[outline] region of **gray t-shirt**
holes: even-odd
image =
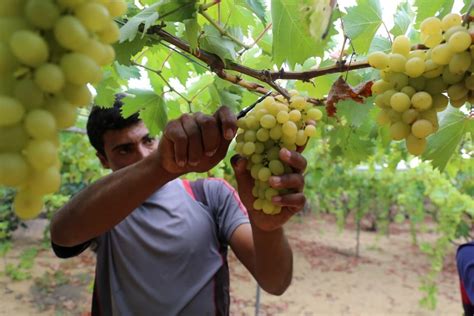
[[[206,202],[201,203],[202,197],[196,199],[188,182],[177,179],[168,183],[153,194],[139,207],[110,231],[97,238],[97,262],[92,314],[109,315],[211,315],[228,313],[228,290],[227,245],[233,232],[239,225],[249,222],[246,211],[232,187],[222,179],[207,179],[201,183]]]

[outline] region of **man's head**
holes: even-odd
[[[102,108],[94,106],[90,114],[87,124],[87,132],[90,142],[97,152],[98,157],[105,168],[109,168],[114,171],[120,169],[136,162],[146,157],[157,148],[157,142],[155,138],[150,137],[148,130],[137,114],[135,114],[125,119],[121,116],[121,108],[123,104],[121,100],[126,96],[123,94],[117,94],[113,107],[109,108]]]

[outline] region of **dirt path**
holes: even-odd
[[[318,219],[313,216],[305,216],[290,223],[286,230],[294,251],[294,280],[288,291],[280,297],[271,296],[261,291],[259,315],[322,315],[327,316],[352,315],[420,315],[461,315],[461,309],[454,260],[454,248],[447,261],[440,279],[437,311],[432,311],[421,308],[418,303],[423,294],[418,289],[421,284],[419,278],[427,271],[429,263],[420,251],[411,245],[411,237],[407,229],[401,225],[393,228],[389,239],[370,232],[361,232],[360,258],[354,258],[355,242],[355,232],[350,229],[339,232],[334,222],[329,219]],[[90,253],[65,261],[54,258],[49,250],[41,250],[35,260],[30,279],[15,282],[0,273],[0,315],[86,315],[90,305],[92,278],[94,271],[94,256]],[[230,257],[231,277],[231,315],[255,315],[256,282],[231,253]],[[33,245],[17,241],[6,259],[6,263],[19,263],[21,252]],[[419,237],[426,240],[435,238],[430,234],[424,234]],[[5,261],[0,261],[0,271],[5,271]]]

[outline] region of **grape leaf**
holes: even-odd
[[[417,7],[416,25],[418,28],[422,21],[427,18],[433,16],[437,16],[441,17],[448,13],[452,10],[454,0],[415,0],[414,6]]]
[[[297,63],[302,64],[308,57],[319,56],[323,54],[323,49],[319,43],[315,42],[309,31],[309,24],[305,17],[303,9],[308,8],[311,3],[309,0],[299,1],[272,0],[271,6],[273,25],[273,59],[278,66],[287,61],[291,68]]]
[[[362,104],[357,103],[352,100],[345,100],[341,102],[337,106],[338,112],[338,116],[344,116],[347,120],[349,124],[356,128],[360,127],[368,117],[368,116],[373,106],[374,108],[371,97]]]
[[[125,66],[115,62],[113,65],[116,71],[120,78],[127,80],[128,80],[133,78],[138,79],[140,78],[140,72],[138,68],[134,66]]]
[[[143,22],[144,26],[144,29],[141,37],[143,37],[147,29],[151,26],[158,20],[159,16],[158,12],[156,11],[158,6],[160,5],[160,2],[157,2],[146,8],[136,15],[131,18],[126,24],[121,27],[120,32],[120,43],[127,41],[131,41],[135,39],[136,36],[139,31],[139,27]]]
[[[312,5],[308,7],[309,21],[309,30],[312,37],[317,41],[321,40],[323,37],[327,36],[329,30],[331,19],[333,13],[333,9],[336,3],[336,0],[323,0],[321,1],[313,1]]]
[[[103,78],[99,84],[95,86],[97,94],[94,100],[95,105],[102,107],[108,108],[112,106],[115,100],[115,94],[120,91],[121,86],[120,83],[121,80],[117,80],[117,76],[113,68],[109,68],[104,71]]]
[[[390,31],[394,36],[402,35],[406,34],[413,20],[415,15],[412,9],[410,4],[406,1],[399,4],[396,12],[394,16],[394,26]]]
[[[168,120],[165,106],[165,102],[162,97],[156,94],[154,91],[135,89],[133,90],[127,91],[127,96],[121,100],[125,103],[122,107],[122,115],[126,118],[140,111],[140,118],[142,119],[149,130],[151,135],[158,135],[165,127]]]
[[[182,22],[188,19],[195,18],[198,10],[197,0],[161,0],[157,8],[157,11],[160,17],[160,20],[172,22]]]
[[[253,12],[261,21],[264,25],[267,23],[266,20],[265,12],[266,10],[264,1],[260,0],[237,0],[236,3],[238,5],[246,8]]]
[[[391,44],[390,40],[386,37],[378,36],[380,35],[375,35],[375,37],[373,39],[369,49],[369,53],[379,51],[385,52],[389,52],[391,49],[392,44]]]
[[[142,50],[145,45],[150,45],[150,39],[146,37],[141,38],[136,36],[132,41],[129,41],[113,44],[116,55],[116,61],[123,65],[130,65],[133,57]]]
[[[326,109],[329,116],[334,116],[337,110],[336,109],[335,104],[342,100],[351,99],[359,103],[363,103],[365,98],[371,96],[372,94],[371,88],[373,83],[372,81],[363,82],[358,86],[354,88],[352,87],[340,76],[337,81],[334,82],[328,95],[326,103]]]
[[[432,166],[442,171],[445,167],[457,148],[464,136],[473,125],[473,120],[467,117],[460,111],[451,107],[444,112],[440,122],[440,126],[439,130],[428,138],[428,145],[422,159],[431,160]]]
[[[343,16],[344,29],[347,36],[351,39],[357,53],[361,54],[367,52],[374,36],[382,23],[382,13],[379,1],[377,0],[358,0],[357,5],[347,8],[347,15]]]
[[[185,27],[185,37],[189,44],[192,52],[196,51],[198,48],[198,37],[200,33],[200,26],[198,23],[196,18],[192,19],[188,19],[184,21]]]
[[[237,56],[237,52],[238,46],[235,42],[227,38],[222,36],[218,30],[214,27],[210,25],[204,25],[204,35],[201,36],[200,43],[200,47],[205,50],[215,54],[220,57],[222,61],[229,60],[235,60]]]

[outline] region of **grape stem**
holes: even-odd
[[[201,49],[192,50],[188,44],[180,39],[165,31],[160,24],[151,27],[147,30],[147,34],[153,36],[157,36],[162,40],[197,58],[209,66],[211,71],[217,74],[220,78],[238,85],[250,91],[254,91],[263,94],[269,91],[260,84],[243,80],[241,76],[226,72],[226,70],[234,71],[256,79],[266,83],[281,94],[288,96],[287,92],[274,81],[278,80],[296,80],[309,81],[310,79],[334,73],[340,73],[358,69],[371,68],[367,61],[357,62],[348,64],[344,61],[328,67],[324,67],[307,71],[296,72],[286,71],[282,68],[280,71],[258,70],[230,61],[223,62],[218,56]],[[310,98],[308,101],[316,105],[324,105],[324,99],[318,99]]]
[[[463,18],[463,26],[468,24],[470,21],[471,16],[470,15],[471,12],[474,7],[474,1],[471,1],[471,2],[466,13]]]

